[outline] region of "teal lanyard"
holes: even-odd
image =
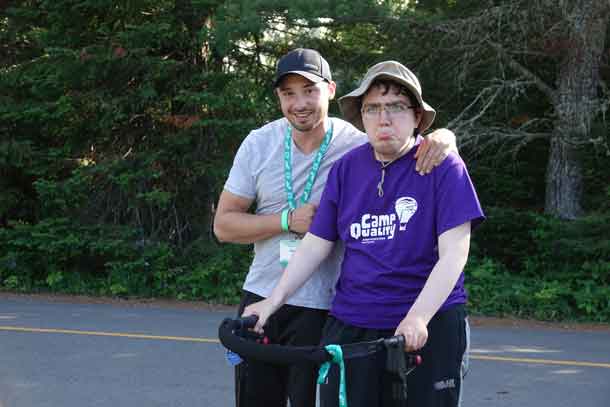
[[[292,180],[292,129],[290,125],[286,129],[284,144],[284,163],[285,189],[290,209],[295,210],[297,205],[293,189]],[[332,135],[333,126],[331,122],[322,142],[314,159],[301,199],[301,204],[306,204],[309,200],[314,183],[323,158],[328,148]]]
[[[323,363],[320,368],[317,382],[321,384],[325,383],[332,363],[335,363],[339,365],[340,373],[339,396],[339,407],[348,407],[346,392],[346,387],[345,368],[342,349],[340,345],[328,345],[324,347],[332,357],[331,361]]]

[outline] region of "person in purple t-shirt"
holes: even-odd
[[[339,239],[345,244],[345,252],[335,296],[323,334],[322,344],[345,344],[398,335],[405,336],[406,350],[420,352],[424,362],[408,378],[409,395],[408,402],[410,406],[459,406],[469,333],[465,307],[466,299],[463,270],[468,256],[471,230],[485,218],[464,162],[454,152],[427,177],[417,176],[412,157],[421,139],[420,132],[428,129],[434,119],[435,110],[424,101],[418,78],[408,69],[396,61],[386,61],[371,67],[358,88],[340,99],[340,105],[346,119],[367,133],[369,143],[355,148],[335,163],[329,174],[319,207],[309,231],[292,257],[284,274],[269,298],[246,308],[244,315],[255,314],[260,317],[255,330],[261,332],[266,321],[313,273]],[[398,377],[385,372],[383,355],[346,360],[347,400],[350,407],[398,406],[402,403]],[[320,399],[323,407],[338,405],[339,369],[332,369],[327,383],[320,386]]]

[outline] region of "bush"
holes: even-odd
[[[34,225],[24,224],[13,224],[12,228],[0,229],[0,288],[25,292],[56,292],[127,297],[174,297],[182,299],[234,303],[238,301],[242,283],[251,261],[251,249],[247,246],[229,245],[223,246],[204,240],[197,241],[186,250],[182,251],[165,243],[146,240],[130,228],[124,228],[75,225],[66,218],[52,218]]]
[[[509,315],[548,320],[558,320],[565,319],[610,322],[610,226],[610,215],[592,215],[576,221],[561,221],[553,217],[496,208],[492,208],[488,213],[489,218],[481,228],[475,233],[471,258],[466,268],[468,289],[471,297],[471,309],[480,314]],[[519,222],[508,222],[509,218],[520,219]],[[520,236],[516,241],[511,241],[511,237]]]

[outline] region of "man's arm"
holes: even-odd
[[[269,317],[288,300],[289,297],[305,283],[318,268],[321,263],[330,253],[333,247],[334,242],[326,240],[309,233],[307,233],[297,248],[281,278],[273,290],[270,296],[266,299],[250,305],[245,308],[242,316],[257,315],[259,318],[254,330],[262,334],[264,325]]]
[[[254,200],[236,195],[224,189],[219,200],[214,221],[214,232],[219,241],[226,242],[249,244],[272,237],[281,233],[281,213],[266,215],[259,215],[246,213]],[[292,213],[290,221],[290,230],[297,233],[304,233],[308,230],[317,206],[313,204],[307,204],[300,207]]]
[[[257,215],[246,213],[254,200],[236,195],[224,189],[220,196],[214,220],[214,232],[216,236],[220,241],[225,242],[242,243],[247,244],[257,241],[269,238],[277,234],[281,233],[281,214],[263,215]]]
[[[450,130],[442,128],[444,129],[438,129],[431,133],[425,136],[422,142],[419,146],[415,154],[416,161],[416,170],[422,175],[430,173],[434,167],[440,164],[447,156],[452,151],[458,153],[455,134]]]
[[[424,346],[428,336],[427,325],[451,293],[466,263],[469,250],[471,226],[470,221],[446,231],[440,235],[438,240],[439,258],[415,302],[396,330],[396,335],[402,334],[405,338],[406,346],[408,351],[416,350]]]

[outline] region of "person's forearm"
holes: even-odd
[[[427,324],[436,313],[448,297],[455,285],[463,269],[464,264],[457,264],[458,259],[452,259],[447,257],[438,261],[434,267],[422,291],[411,308],[408,314],[420,316]]]
[[[330,253],[333,247],[334,243],[320,238],[314,235],[307,233],[301,242],[292,257],[280,280],[269,297],[275,309],[283,305],[291,295],[303,285],[312,275],[318,268],[321,263]]]
[[[219,241],[226,242],[248,244],[269,238],[282,233],[281,224],[281,214],[260,215],[238,212],[226,212],[221,215],[217,214],[214,223],[214,232]]]
[[[425,285],[415,302],[409,311],[407,316],[418,317],[423,319],[426,325],[436,313],[446,300],[455,286],[466,263],[468,256],[470,241],[470,223],[468,222],[448,232],[448,236],[442,236],[439,240],[439,258],[427,280]]]
[[[241,316],[258,315],[258,320],[254,329],[257,333],[263,333],[269,317],[274,313],[289,299],[291,295],[305,283],[318,268],[323,259],[331,252],[334,242],[323,239],[308,233],[300,243],[296,251],[291,258],[287,268],[283,273],[279,281],[274,288],[270,296],[258,302],[246,306]]]

